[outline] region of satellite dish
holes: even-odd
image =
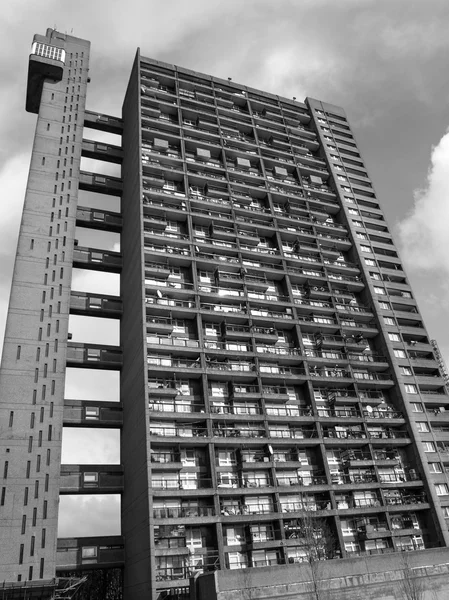
[[[373,409],[371,405],[367,405],[366,408],[366,410],[370,413],[374,412],[373,411]]]

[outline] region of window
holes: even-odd
[[[423,442],[424,453],[425,452],[435,452],[436,450],[434,442],[428,441],[427,442]]]
[[[389,336],[390,341],[394,341],[398,342],[401,341],[398,333],[388,333],[388,338]]]
[[[405,389],[406,393],[411,394],[417,394],[418,392],[417,387],[413,384],[405,384]]]
[[[386,325],[391,325],[395,326],[396,324],[393,318],[389,317],[384,317],[384,321]]]
[[[371,253],[372,251],[370,247],[365,245],[361,245],[360,247],[361,251],[367,253]]]
[[[64,49],[54,46],[37,42],[33,42],[31,53],[42,57],[48,59],[60,61],[65,62],[66,54]]]
[[[420,403],[410,403],[410,404],[412,408],[412,412],[419,413],[423,413],[424,411],[423,405]]]
[[[400,369],[402,375],[408,376],[412,376],[413,374],[411,368],[403,366],[401,366]]]
[[[430,462],[429,464],[428,462],[429,471],[432,473],[442,473],[443,471],[441,463],[437,462]],[[446,507],[448,510],[449,513],[449,507]],[[449,515],[449,514],[447,515],[448,517]]]
[[[97,556],[97,550],[98,550],[96,546],[85,546],[87,547],[82,547],[82,551],[81,555],[82,559],[92,558],[96,558]]]
[[[404,350],[396,349],[393,350],[395,358],[406,358],[406,354]]]
[[[376,266],[376,262],[372,259],[365,258],[364,260],[366,265],[371,266]]]
[[[370,275],[371,279],[376,280],[382,280],[382,279],[379,273],[374,272],[370,272]]]
[[[417,429],[419,432],[423,432],[426,433],[430,431],[429,426],[427,422],[416,422]]]
[[[436,493],[438,496],[449,495],[449,488],[447,484],[445,483],[441,483],[443,484],[435,484]]]
[[[379,306],[380,308],[385,310],[389,310],[391,309],[390,305],[386,302],[382,301],[379,301]]]
[[[376,294],[385,295],[386,293],[384,288],[378,287],[374,287],[374,291]]]

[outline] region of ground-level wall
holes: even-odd
[[[320,586],[319,600],[449,600],[449,548],[431,550],[327,561],[320,564],[317,578]],[[316,596],[312,592],[311,574],[309,565],[294,564],[289,565],[263,568],[225,571],[220,571],[200,576],[191,584],[191,600],[315,600]],[[404,580],[409,583],[410,592],[407,596],[404,590]],[[416,592],[422,589],[422,594]]]

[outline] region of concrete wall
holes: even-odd
[[[0,580],[12,581],[54,577],[59,496],[59,481],[66,354],[73,245],[85,103],[89,62],[90,43],[49,29],[46,37],[38,37],[47,44],[65,48],[66,59],[61,82],[44,80],[37,122],[13,276],[0,377],[0,484],[3,500],[0,510]]]
[[[124,581],[125,597],[130,600],[149,597],[150,589],[149,471],[147,441],[148,408],[145,333],[145,313],[144,292],[142,284],[144,276],[143,239],[143,223],[141,179],[140,124],[140,90],[137,54],[131,75],[123,107],[124,132],[123,137],[124,159],[122,170],[124,185],[122,201],[123,228],[122,237],[123,270],[121,278],[121,292],[123,300],[123,316],[121,322],[121,344],[123,348],[124,363],[121,378],[121,400],[123,404],[122,457],[125,475],[124,492],[122,498],[122,532],[125,538],[125,562]]]
[[[319,600],[415,600],[447,600],[449,596],[449,549],[443,548],[417,552],[389,554],[362,558],[334,560],[320,563],[318,571],[318,577],[320,589]],[[192,589],[192,600],[315,600],[310,574],[310,568],[306,565],[293,565],[231,571],[219,571],[198,577]],[[412,585],[417,589],[422,589],[422,596],[410,597],[404,594],[401,581],[405,578],[417,583]]]

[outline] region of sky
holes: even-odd
[[[3,335],[16,244],[37,116],[24,112],[29,51],[34,33],[44,34],[48,26],[92,42],[87,109],[120,116],[122,102],[137,46],[145,56],[217,76],[291,98],[313,97],[344,107],[400,253],[431,338],[435,338],[449,363],[449,79],[447,75],[449,4],[447,0],[131,0],[80,0],[76,2],[15,0],[2,6],[1,23],[0,151],[0,342]],[[83,535],[73,524],[82,522],[86,533],[105,534],[119,532],[119,501],[117,497],[62,497],[60,501],[60,536]],[[117,431],[90,432],[64,429],[63,442],[63,462],[120,463]],[[66,398],[118,399],[117,379],[90,372],[67,375]],[[78,340],[119,343],[117,324],[71,318],[70,329]],[[73,289],[94,291],[99,281],[84,272],[75,272]],[[97,247],[119,248],[119,238],[95,236]],[[101,281],[111,293],[118,292],[117,277]],[[100,167],[85,160],[85,168]],[[78,232],[82,246],[83,231]]]

